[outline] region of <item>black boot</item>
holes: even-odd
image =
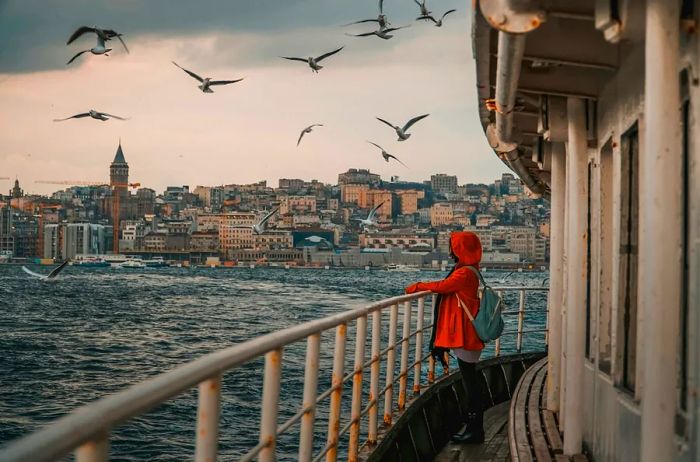
[[[456,434],[451,437],[451,442],[462,444],[480,444],[484,442],[485,438],[483,426],[483,411],[468,414],[468,420],[465,432]]]

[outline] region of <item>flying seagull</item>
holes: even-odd
[[[360,37],[365,37],[374,35],[385,40],[390,40],[393,36],[388,33],[405,28],[411,26],[401,26],[399,27],[385,28],[381,28],[377,30],[365,33],[357,34],[345,34],[349,36]]]
[[[375,146],[381,150],[382,152],[381,151],[382,156],[386,162],[387,162],[391,161],[388,159],[392,158],[407,168],[409,168],[407,166],[396,157],[392,155],[387,152],[382,147],[375,143],[370,141],[366,141],[369,143]]]
[[[70,260],[66,259],[62,264],[55,268],[47,275],[37,273],[30,270],[24,266],[22,266],[22,270],[26,273],[30,275],[43,281],[50,281],[56,278],[59,274],[68,264]]]
[[[102,112],[96,111],[91,109],[87,112],[74,115],[66,118],[60,119],[53,119],[54,122],[64,121],[66,120],[79,118],[90,117],[102,121],[106,121],[112,118],[120,120],[128,120],[128,118],[124,118],[114,115]]]
[[[356,21],[345,25],[347,26],[364,23],[373,22],[377,22],[380,29],[385,29],[390,23],[387,18],[387,17],[383,12],[383,0],[379,0],[379,16],[375,19],[368,19]]]
[[[312,70],[314,72],[319,73],[317,72],[324,67],[318,64],[318,63],[324,59],[333,55],[341,51],[345,47],[341,47],[337,49],[327,53],[321,55],[315,58],[313,57],[304,58],[294,57],[281,57],[284,59],[296,61],[306,62]]]
[[[213,93],[213,90],[209,87],[213,86],[230,84],[242,81],[244,79],[242,78],[234,80],[212,80],[208,76],[207,78],[203,78],[198,75],[197,74],[182,67],[173,61],[171,61],[174,65],[181,69],[186,73],[201,83],[198,87],[202,92],[207,93]]]
[[[82,26],[74,31],[68,40],[66,44],[70,44],[78,38],[83,35],[87,33],[95,33],[99,39],[103,41],[107,41],[115,37],[120,41],[127,53],[130,53],[125,43],[122,38],[122,34],[117,32],[112,29],[103,29],[96,26],[88,27],[90,26]]]
[[[254,234],[261,234],[265,231],[267,222],[273,216],[279,211],[280,207],[278,206],[271,211],[267,214],[257,223],[251,226],[233,226],[236,228],[252,229]]]
[[[417,122],[430,115],[429,114],[425,114],[413,118],[408,121],[403,127],[396,126],[389,122],[381,118],[377,117],[377,121],[378,120],[391,127],[395,130],[398,136],[398,141],[404,141],[408,139],[411,135],[411,134],[406,133],[411,126]]]
[[[375,217],[378,210],[385,202],[383,202],[378,205],[372,208],[368,214],[367,218],[363,219],[354,219],[358,221],[363,228],[377,226],[377,222]]]
[[[300,135],[298,139],[297,145],[298,147],[300,143],[305,134],[310,133],[312,132],[313,128],[319,126],[323,126],[323,124],[312,124],[301,131]]]
[[[79,52],[70,59],[65,65],[69,65],[80,56],[84,53],[90,52],[95,55],[103,55],[108,56],[108,52],[112,50],[111,48],[106,48],[105,41],[102,37],[98,36],[97,39],[97,45],[90,49],[84,50]]]
[[[449,14],[454,12],[458,10],[455,9],[451,9],[451,10],[446,11],[439,20],[437,20],[431,15],[429,15],[424,17],[422,16],[417,19],[428,19],[434,22],[435,26],[438,27],[442,27],[444,18]]]
[[[414,0],[415,3],[419,6],[420,10],[420,15],[417,19],[417,20],[422,19],[428,19],[428,16],[430,16],[432,12],[428,10],[427,6],[426,5],[426,0]]]

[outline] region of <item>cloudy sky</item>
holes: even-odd
[[[33,183],[37,180],[105,180],[120,137],[133,180],[160,191],[167,185],[212,185],[267,180],[276,186],[278,177],[313,179],[335,183],[338,173],[349,168],[368,168],[387,179],[394,174],[405,180],[422,180],[437,172],[456,174],[461,182],[490,181],[506,170],[488,147],[477,118],[474,67],[471,52],[469,3],[462,0],[428,0],[430,8],[437,13],[457,7],[441,29],[415,21],[418,9],[413,0],[385,0],[385,11],[394,25],[412,24],[387,42],[375,37],[357,38],[344,35],[372,30],[372,25],[340,27],[348,22],[377,16],[377,0],[149,0],[0,0],[0,42],[7,45],[0,48],[0,177],[18,177],[27,192],[49,193],[61,187]],[[68,67],[65,63],[77,52],[94,46],[94,36],[85,36],[68,46],[64,44],[73,30],[82,25],[97,25],[123,32],[131,53],[127,55],[116,40],[108,43],[115,49],[108,57],[85,54]],[[171,59],[201,75],[221,79],[245,78],[243,83],[215,88],[215,94],[204,94],[196,88],[197,82],[171,64]],[[412,128],[413,138],[400,144],[392,130],[374,119],[376,115],[399,124],[423,112],[432,114]],[[343,45],[347,48],[322,63],[327,67],[316,75],[303,63],[282,60],[279,56],[316,56]],[[129,117],[130,121],[79,119],[56,123],[52,120],[92,109]],[[404,161],[409,168],[386,162],[366,140],[373,140]],[[295,145],[300,129],[312,123],[326,124],[306,137],[299,148]],[[3,190],[10,186],[9,181],[0,181]]]

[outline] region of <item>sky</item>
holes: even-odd
[[[278,178],[316,179],[335,184],[339,173],[351,168],[367,168],[388,180],[392,175],[408,181],[424,181],[436,172],[457,175],[460,182],[491,182],[507,169],[489,148],[478,119],[474,65],[471,48],[469,3],[462,0],[428,0],[428,6],[437,14],[456,7],[441,29],[417,20],[418,6],[411,0],[384,0],[384,10],[393,25],[411,25],[386,42],[376,37],[358,38],[345,35],[373,30],[373,23],[343,28],[348,22],[377,17],[377,0],[147,0],[0,0],[0,43],[11,45],[0,47],[0,178],[0,190],[8,189],[16,176],[27,193],[49,193],[64,187],[40,184],[36,180],[105,181],[120,138],[130,170],[130,180],[162,192],[166,185],[215,185],[261,181],[276,187]],[[116,39],[107,43],[114,49],[107,57],[85,53],[69,66],[65,64],[76,52],[95,46],[94,34],[85,36],[66,46],[70,33],[81,25],[106,27],[122,32],[131,53],[127,54]],[[205,77],[224,80],[245,77],[241,83],[214,88],[215,94],[202,94],[196,81],[174,66],[171,60]],[[394,132],[374,118],[379,116],[398,125],[424,112],[431,115],[411,128],[412,138],[398,143]],[[344,50],[322,62],[325,68],[315,75],[305,63],[283,60],[280,56],[316,56],[344,45]],[[103,122],[89,118],[52,122],[91,109],[130,118]],[[368,140],[380,145],[407,164],[386,163]],[[295,145],[301,129],[314,123],[325,124],[306,136],[299,147]]]

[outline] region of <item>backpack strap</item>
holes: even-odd
[[[473,266],[467,266],[477,277],[481,282],[484,287],[487,287],[487,285],[482,275],[478,269]]]
[[[474,318],[473,316],[464,303],[456,292],[455,291],[455,295],[457,298],[459,306],[463,309],[470,320],[472,322],[474,322]]]

